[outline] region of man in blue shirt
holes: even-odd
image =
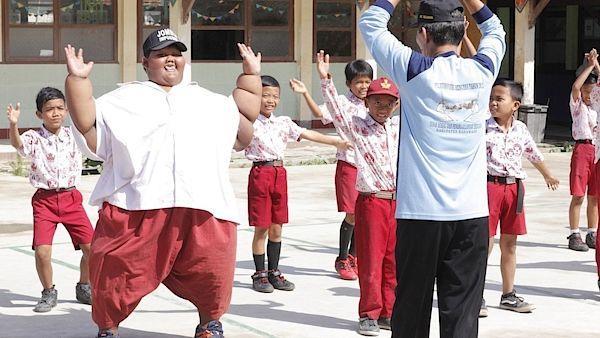
[[[397,203],[397,238],[396,255],[398,284],[392,322],[393,337],[428,337],[430,323],[434,284],[437,278],[437,287],[441,337],[476,337],[478,332],[478,316],[485,279],[488,230],[488,209],[486,185],[486,160],[485,121],[489,118],[488,103],[490,92],[505,53],[505,33],[499,19],[479,0],[421,0],[416,40],[422,52],[414,51],[395,38],[388,30],[387,24],[400,0],[379,0],[361,16],[359,26],[367,46],[374,58],[399,86],[402,94],[402,124],[398,162]],[[464,8],[473,15],[482,33],[482,38],[476,55],[466,59],[459,56],[459,46],[464,34]]]

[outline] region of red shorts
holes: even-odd
[[[49,190],[38,189],[32,197],[34,231],[32,249],[40,245],[52,245],[53,239],[58,222],[64,225],[70,236],[75,249],[78,250],[80,244],[87,244],[91,243],[94,231],[90,221],[82,205],[82,194],[76,189],[58,192]]]
[[[287,174],[284,167],[266,166],[253,166],[249,174],[248,187],[248,209],[249,225],[263,228],[267,228],[274,224],[283,224],[288,222]]]
[[[489,237],[494,237],[497,232],[498,223],[500,223],[501,234],[516,235],[521,235],[526,234],[525,211],[521,213],[517,214],[517,192],[518,184],[504,184],[488,182],[487,185],[489,213]]]
[[[357,168],[351,164],[338,159],[336,168],[335,181],[336,196],[338,209],[339,212],[345,212],[350,214],[354,214],[356,201],[358,196],[358,192],[356,189],[356,184]]]
[[[89,261],[90,281],[92,288],[92,318],[100,328],[107,328],[119,325],[135,308],[144,296],[152,292],[162,283],[176,295],[191,302],[197,309],[202,320],[218,320],[226,311],[231,300],[236,254],[236,225],[232,222],[216,219],[208,211],[186,208],[169,208],[150,210],[127,211],[104,202],[100,214],[93,240]]]
[[[586,194],[587,189],[587,195],[595,196],[596,194],[597,187],[595,175],[595,146],[591,144],[576,143],[571,157],[570,172],[570,191],[572,196],[584,197]]]

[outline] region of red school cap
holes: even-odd
[[[390,80],[386,77],[382,77],[371,82],[367,92],[367,97],[373,95],[389,95],[399,99],[399,91],[396,85]]]

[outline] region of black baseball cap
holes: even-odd
[[[180,41],[172,30],[168,28],[162,28],[164,29],[159,29],[151,33],[146,39],[143,45],[143,52],[145,57],[148,57],[151,51],[159,50],[167,47],[173,45],[181,51],[183,52],[187,51],[187,47]]]
[[[418,24],[424,24],[438,22],[449,22],[464,21],[464,9],[461,3],[457,0],[421,0],[417,18]]]

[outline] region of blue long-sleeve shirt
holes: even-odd
[[[402,101],[402,125],[399,148],[398,165],[396,218],[442,221],[454,221],[488,216],[486,173],[486,147],[485,134],[486,120],[490,117],[488,105],[491,88],[497,76],[506,49],[505,32],[499,19],[486,7],[473,15],[483,35],[476,55],[471,58],[462,58],[453,52],[444,53],[435,57],[428,57],[414,51],[394,37],[387,27],[394,8],[388,0],[379,0],[361,16],[359,27],[366,45],[377,62],[392,78],[399,87]]]

